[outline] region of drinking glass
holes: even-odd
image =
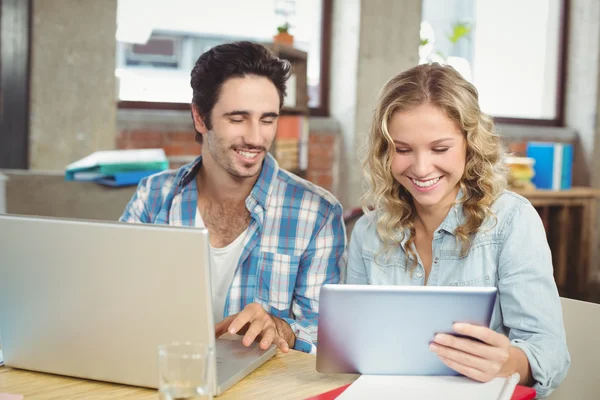
[[[211,367],[214,350],[209,346],[204,344],[186,342],[182,343],[175,343],[159,346],[159,392],[161,400],[212,400],[212,382]]]

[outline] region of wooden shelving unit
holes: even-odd
[[[309,117],[307,74],[307,53],[293,47],[276,43],[262,43],[276,56],[290,62],[292,69],[292,77],[288,82],[288,96],[294,96],[293,105],[286,104],[282,107],[280,121],[277,134],[272,147],[271,152],[278,161],[281,167],[302,177],[306,176],[306,160],[308,148],[308,115]]]
[[[583,299],[591,278],[590,274],[597,262],[597,255],[595,250],[597,243],[596,213],[600,197],[600,190],[587,187],[576,187],[566,190],[528,190],[512,189],[528,199],[539,213],[547,233],[547,237],[552,253],[555,280],[561,296]]]

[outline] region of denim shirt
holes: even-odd
[[[496,218],[488,218],[472,239],[470,248],[466,256],[461,256],[461,245],[454,233],[456,228],[466,220],[460,204],[454,206],[434,234],[432,246],[432,266],[427,282],[428,286],[469,286],[498,287],[498,294],[490,326],[494,330],[507,336],[513,345],[523,350],[528,359],[539,398],[546,396],[564,379],[570,365],[570,357],[566,344],[560,299],[554,279],[551,254],[542,222],[537,212],[528,200],[507,190],[492,204],[492,211]],[[376,232],[375,211],[362,216],[354,226],[348,252],[348,264],[345,282],[349,284],[394,285],[424,285],[425,273],[420,257],[411,274],[412,260],[407,261],[404,245],[408,237],[408,230],[401,246],[397,246],[388,253],[382,252],[383,244]]]

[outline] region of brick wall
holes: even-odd
[[[201,145],[195,142],[195,131],[163,131],[143,129],[135,129],[131,130],[123,130],[116,137],[116,149],[163,148],[170,160],[171,168],[175,168],[184,164],[201,153]]]
[[[157,130],[149,129],[136,129],[130,127],[122,130],[116,137],[116,149],[157,148],[163,148],[170,160],[170,168],[176,168],[188,162],[201,153],[201,146],[194,139],[196,133],[192,130],[177,130],[171,131],[164,129]],[[336,157],[339,134],[333,131],[311,132],[309,137],[308,160],[308,168],[305,178],[335,194],[336,174]]]
[[[332,134],[313,134],[309,136],[308,159],[308,167],[306,179],[332,192],[334,188],[334,178],[335,168],[334,163],[335,153],[336,135]]]

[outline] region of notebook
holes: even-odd
[[[510,400],[519,379],[519,374],[514,374],[508,378],[496,378],[486,383],[481,383],[462,376],[418,376],[364,375],[360,377],[337,397],[338,400],[349,400],[371,398],[375,398],[379,400],[396,399],[400,393],[403,398],[414,400],[428,400],[439,399],[442,394],[445,400],[471,399]]]
[[[0,393],[0,400],[23,400],[24,396],[22,395],[13,394],[5,393]]]
[[[512,395],[511,400],[533,400],[536,396],[536,390],[530,387],[525,386],[517,385]],[[331,390],[311,397],[304,400],[333,400],[337,399],[339,395],[347,389],[352,384],[347,384]]]

